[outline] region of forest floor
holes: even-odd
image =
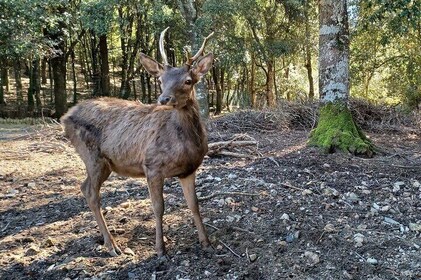
[[[125,253],[117,257],[109,257],[102,246],[97,225],[78,187],[84,179],[84,166],[63,135],[59,125],[36,126],[0,124],[0,279],[256,279],[421,279],[421,135],[411,130],[367,134],[384,151],[373,158],[362,158],[342,153],[324,154],[314,148],[305,146],[309,131],[292,129],[268,130],[230,126],[229,118],[211,125],[210,142],[240,138],[257,140],[258,146],[234,150],[250,157],[215,156],[206,158],[197,173],[197,193],[204,199],[199,203],[214,251],[201,250],[192,218],[176,180],[168,180],[164,188],[166,210],[164,218],[164,231],[168,253],[168,259],[158,259],[154,250],[154,220],[145,180],[121,177],[113,173],[102,189],[102,204],[106,220],[119,245]]]

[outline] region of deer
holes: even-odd
[[[169,65],[164,47],[165,28],[160,34],[159,45],[163,65],[144,53],[140,53],[140,62],[149,74],[159,79],[161,91],[156,104],[145,105],[137,101],[131,101],[114,98],[103,98],[86,100],[72,107],[61,119],[64,130],[65,137],[68,138],[85,165],[87,176],[80,187],[82,193],[97,222],[99,230],[104,239],[104,247],[111,256],[118,256],[122,252],[110,232],[101,211],[100,190],[101,186],[113,172],[123,176],[134,177],[146,177],[152,208],[155,218],[155,249],[158,256],[162,257],[166,255],[163,233],[163,218],[164,210],[163,187],[165,178],[178,177],[188,207],[192,213],[200,244],[205,248],[211,245],[199,211],[198,199],[195,190],[196,172],[208,151],[207,133],[200,115],[198,102],[195,95],[195,85],[208,71],[212,66],[214,58],[212,53],[203,55],[206,42],[213,33],[206,37],[197,53],[192,57],[187,56],[187,62],[179,67]]]

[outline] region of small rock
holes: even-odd
[[[255,212],[259,211],[259,208],[254,206],[252,206],[251,209],[254,213]]]
[[[353,192],[349,192],[345,194],[346,199],[351,202],[355,203],[359,201],[360,199],[357,194],[356,194]]]
[[[235,202],[235,201],[232,197],[228,197],[225,199],[225,203],[227,204],[231,204]]]
[[[5,196],[5,197],[10,198],[15,197],[19,192],[18,190],[14,189],[10,189],[9,191]]]
[[[395,193],[400,191],[401,187],[402,187],[406,184],[404,182],[400,181],[396,182],[393,185],[392,193],[393,192]]]
[[[206,270],[205,270],[204,274],[206,274],[204,275],[209,277],[212,273]]]
[[[348,279],[352,280],[353,278],[353,277],[350,273],[345,270],[344,269],[343,274],[347,279]]]
[[[374,209],[379,210],[380,208],[380,207],[377,203],[373,203],[372,206]]]
[[[328,223],[330,224],[326,224],[324,228],[324,231],[327,232],[335,232],[336,230],[334,226],[335,225]]]
[[[322,165],[324,166],[322,167],[326,168],[330,168],[331,166],[328,164],[326,163]]]
[[[256,254],[251,254],[249,255],[249,259],[252,263],[253,262],[256,260],[258,259],[256,258],[258,258]]]
[[[277,196],[278,192],[276,190],[272,189],[271,191],[270,189],[270,195],[273,196]]]
[[[127,217],[122,217],[119,221],[119,223],[126,224],[129,220],[129,218]]]
[[[393,219],[388,217],[384,217],[384,222],[385,222],[389,224],[396,225],[400,225],[400,223]]]
[[[25,255],[28,256],[33,256],[37,255],[40,251],[38,247],[34,245],[31,246],[31,247],[26,250]]]
[[[335,197],[339,197],[339,193],[336,189],[328,187],[324,189],[323,192],[324,195]]]
[[[409,229],[412,231],[421,232],[421,223],[409,223]]]
[[[219,177],[214,177],[214,179],[213,177],[214,181],[215,181],[219,182],[223,180]]]
[[[131,202],[127,201],[120,204],[121,207],[126,209],[130,207],[131,206]]]
[[[124,252],[125,254],[135,256],[135,252],[131,249],[127,247],[127,248],[124,249]]]
[[[128,279],[135,279],[136,277],[136,273],[132,272],[128,272]]]
[[[228,179],[237,179],[238,177],[236,174],[232,173],[231,172],[228,176]]]
[[[379,264],[378,263],[377,259],[373,258],[367,258],[366,262],[373,265]]]
[[[300,237],[300,231],[295,231],[297,232],[290,233],[286,236],[285,241],[289,243],[293,242],[294,241]]]
[[[284,213],[280,218],[282,220],[290,220],[290,218],[288,214]]]
[[[55,240],[50,237],[47,237],[43,244],[44,247],[50,247],[54,246],[56,242],[55,241]]]
[[[225,205],[225,199],[219,199],[218,202],[218,206],[221,207]]]
[[[279,242],[279,246],[283,247],[287,246],[287,242],[282,240],[282,241]]]
[[[306,189],[302,191],[302,195],[304,196],[309,195],[313,193],[313,191],[309,189]]]
[[[186,267],[190,266],[190,261],[189,260],[185,260],[181,262],[182,265]]]
[[[420,188],[421,187],[421,183],[417,180],[414,180],[412,183],[413,187],[416,188]]]
[[[386,206],[381,207],[380,211],[382,212],[386,212],[390,210],[391,208],[391,206],[390,205],[386,205]]]
[[[235,218],[231,216],[227,216],[226,219],[226,221],[230,223],[234,222]]]
[[[320,261],[319,255],[315,253],[309,251],[305,251],[304,256],[309,259],[310,262],[308,263],[313,266],[319,263]]]
[[[36,185],[36,183],[35,182],[31,182],[26,185],[30,188],[34,188]]]
[[[354,235],[353,239],[355,243],[356,248],[357,247],[361,247],[363,244],[365,240],[365,236],[360,233],[358,233]]]

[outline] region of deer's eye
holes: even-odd
[[[187,79],[185,82],[186,85],[191,85],[192,84],[192,80],[191,79]]]

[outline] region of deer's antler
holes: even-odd
[[[193,62],[196,60],[203,54],[205,46],[208,40],[212,35],[213,37],[214,32],[212,32],[205,38],[203,43],[201,47],[198,51],[193,57],[189,58],[188,59],[186,63],[188,66],[192,66]]]
[[[166,31],[170,28],[168,27],[162,31],[160,35],[159,43],[159,47],[160,53],[162,57],[163,63],[165,65],[169,65],[168,62],[167,57],[164,46],[164,39]]]

